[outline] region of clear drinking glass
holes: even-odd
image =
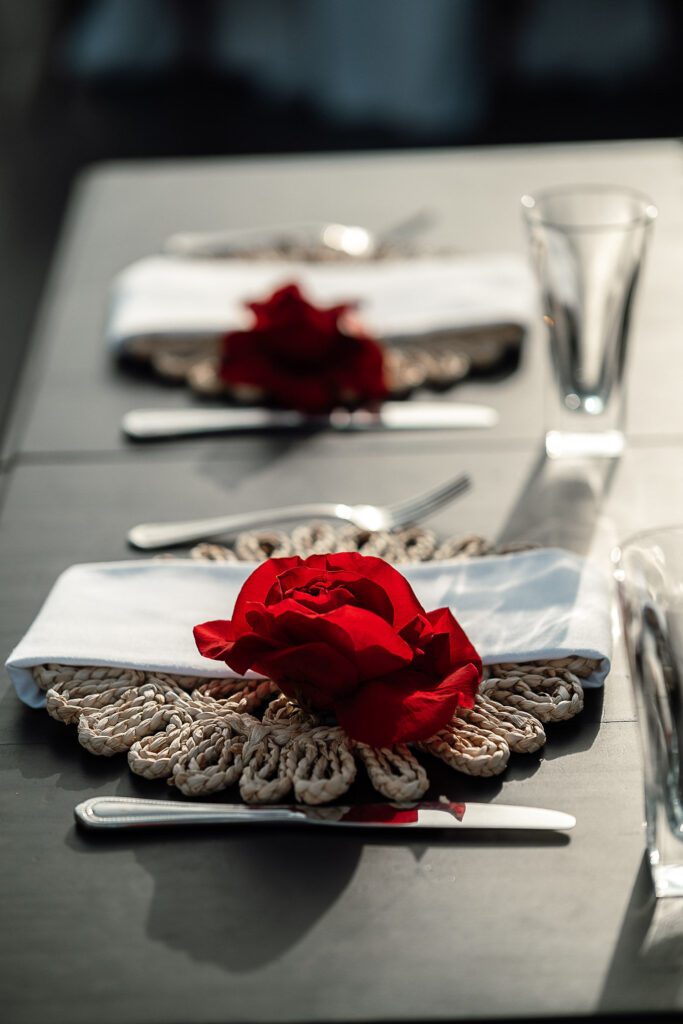
[[[683,526],[639,533],[624,542],[614,553],[620,607],[643,749],[647,848],[657,896],[683,896]]]
[[[593,185],[551,188],[522,198],[522,207],[528,229],[532,255],[541,286],[544,320],[549,329],[554,386],[546,389],[546,451],[549,457],[618,456],[623,448],[624,413],[624,375],[632,304],[650,229],[658,212],[649,197],[627,188]]]

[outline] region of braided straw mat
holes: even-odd
[[[237,784],[244,802],[269,803],[286,798],[309,804],[324,804],[345,794],[362,765],[375,791],[394,802],[419,799],[429,787],[428,775],[414,750],[435,756],[457,771],[473,776],[494,776],[504,771],[512,753],[534,753],[546,742],[544,723],[570,720],[583,709],[582,677],[588,677],[596,665],[586,658],[572,657],[546,663],[487,665],[474,709],[459,710],[446,728],[413,750],[404,745],[379,750],[351,740],[334,721],[308,713],[284,696],[271,680],[186,677],[124,669],[44,665],[34,668],[35,680],[46,693],[47,712],[56,720],[77,726],[79,742],[91,753],[107,756],[126,752],[131,771],[149,779],[165,779],[187,796],[207,796]],[[241,533],[231,548],[205,543],[191,550],[191,558],[218,560],[263,560],[267,557],[355,550],[400,563],[510,552],[511,548],[496,548],[477,536],[439,541],[430,531],[415,527],[390,533],[367,533],[352,527],[335,528],[327,524],[311,524],[287,533],[278,531]]]
[[[485,332],[463,332],[451,338],[436,338],[416,344],[407,343],[385,349],[385,375],[390,398],[403,398],[420,388],[441,390],[461,381],[472,372],[490,372],[504,366],[507,358],[520,350],[521,332],[518,325],[489,326]],[[176,341],[165,348],[158,340],[153,345],[143,338],[132,343],[130,354],[149,363],[159,376],[170,381],[186,383],[197,393],[210,398],[227,397],[251,403],[263,400],[262,392],[244,386],[229,387],[220,379],[218,343],[212,342],[191,346],[184,351]]]

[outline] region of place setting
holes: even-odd
[[[380,796],[403,803],[426,793],[429,774],[414,752],[423,752],[470,776],[490,777],[504,772],[512,753],[536,753],[546,741],[544,725],[571,719],[583,709],[583,687],[601,685],[608,671],[611,648],[609,601],[604,579],[588,562],[570,553],[540,549],[520,553],[395,566],[384,559],[354,552],[266,559],[258,565],[191,559],[169,559],[74,566],[60,577],[36,621],[9,659],[8,671],[22,700],[77,728],[79,743],[98,756],[126,753],[131,771],[151,779],[165,778],[185,796],[209,796],[236,784],[246,804],[272,803],[289,796],[304,804],[326,804],[343,796],[362,766]],[[231,635],[238,620],[243,630],[233,659]],[[233,619],[199,619],[229,612],[234,604]],[[449,608],[458,608],[467,633]]]
[[[198,402],[178,408],[130,410],[121,426],[127,439],[147,441],[205,433],[318,429],[352,431],[408,429],[479,429],[494,426],[499,416],[493,406],[452,401],[451,390],[465,379],[499,379],[515,371],[520,359],[532,306],[533,283],[524,259],[513,253],[445,253],[416,240],[406,245],[406,232],[395,231],[393,244],[372,244],[366,228],[330,223],[202,235],[181,234],[168,239],[159,255],[144,258],[121,272],[111,287],[106,328],[109,349],[122,368],[146,366],[159,380],[186,386]],[[296,330],[303,340],[298,353],[277,339],[285,329]],[[424,215],[406,219],[405,228],[428,220]],[[302,353],[306,337],[318,341]]]

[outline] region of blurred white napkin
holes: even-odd
[[[211,339],[225,332],[247,326],[250,315],[243,304],[267,298],[278,287],[296,281],[307,298],[317,305],[357,303],[365,326],[378,338],[386,341],[504,323],[527,324],[534,302],[533,281],[525,259],[515,254],[477,254],[473,255],[354,263],[324,263],[247,260],[182,259],[158,255],[138,261],[121,272],[112,283],[106,338],[115,352],[124,352],[138,339],[148,343]]]
[[[196,649],[191,628],[204,621],[230,617],[236,596],[254,564],[206,563],[189,560],[137,561],[75,565],[60,576],[34,622],[5,664],[19,697],[32,707],[43,706],[44,696],[33,680],[30,667],[47,663],[126,667],[180,674],[214,677],[235,675],[226,665],[203,658]],[[561,549],[544,549],[522,553],[460,561],[425,563],[401,567],[426,610],[449,605],[486,663],[531,661],[577,655],[599,660],[599,668],[585,685],[601,686],[609,670],[611,653],[611,591],[608,577],[593,563]]]

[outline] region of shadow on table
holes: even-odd
[[[428,849],[445,844],[473,847],[493,844],[502,850],[523,846],[565,846],[570,839],[558,833],[452,833],[437,832],[433,838],[407,839],[403,836],[340,834],[339,830],[309,832],[288,827],[264,831],[262,826],[234,828],[168,829],[110,835],[90,834],[74,827],[66,841],[76,852],[105,857],[114,850],[131,852],[153,881],[147,924],[149,938],[169,948],[186,954],[196,961],[214,963],[232,973],[252,972],[283,956],[296,945],[337,902],[351,882],[366,846],[405,846],[415,857],[416,864]]]
[[[590,550],[594,535],[601,522],[601,509],[609,493],[617,466],[617,459],[550,460],[543,449],[535,461],[528,480],[523,484],[516,502],[497,540],[499,544],[526,542],[564,548],[584,556]],[[544,753],[547,759],[590,748],[597,734],[602,717],[603,689],[586,690],[584,711],[576,719],[547,727],[548,741]]]
[[[216,437],[211,438],[212,445],[205,450],[195,466],[199,475],[225,490],[227,495],[225,512],[240,511],[231,504],[236,485],[231,460],[225,459],[225,446],[228,442],[233,459],[240,444],[251,462],[251,468],[238,483],[246,502],[243,511],[318,500],[318,482],[310,477],[312,459],[324,457],[325,444],[330,434],[323,429],[312,427],[291,432],[275,433],[235,434],[226,441]],[[284,499],[279,492],[283,484],[292,488],[291,495]],[[320,472],[319,463],[315,469]]]
[[[68,792],[81,793],[86,785],[90,791],[98,791],[119,777],[125,768],[125,761],[120,757],[96,757],[84,749],[78,742],[76,730],[73,726],[67,726],[53,719],[42,709],[31,709],[19,701],[13,691],[8,691],[7,702],[1,705],[16,745],[15,766],[24,779],[54,779],[57,787]]]
[[[584,690],[584,709],[580,714],[566,722],[549,723],[545,725],[547,742],[543,750],[543,758],[548,760],[588,750],[592,747],[601,725],[605,690],[601,687]]]
[[[542,450],[534,465],[528,480],[523,484],[516,502],[497,539],[498,544],[522,542],[538,543],[545,546],[562,547],[580,554],[587,554],[600,519],[601,509],[611,487],[618,459],[550,460]]]
[[[153,882],[146,928],[151,940],[188,955],[196,961],[213,963],[231,972],[249,972],[279,958],[300,941],[342,894],[356,870],[363,845],[334,833],[316,835],[312,847],[310,834],[286,829],[264,831],[263,826],[172,828],[127,831],[109,834],[89,833],[75,825],[66,841],[75,852],[107,860],[115,850],[133,856]]]
[[[126,863],[134,858],[151,881],[146,927],[150,938],[168,948],[186,953],[196,961],[214,963],[231,972],[248,972],[278,958],[299,941],[334,904],[352,879],[364,847],[357,837],[322,832],[314,836],[290,829],[236,828],[157,829],[91,833],[73,825],[66,834],[66,845],[78,856],[86,856],[85,876],[109,869],[115,854],[116,871],[129,878]],[[96,793],[112,792],[112,782],[121,796],[169,797],[166,783],[140,779],[130,774],[124,756],[95,757],[78,745],[76,731],[18,703],[10,705],[17,733],[29,742],[17,746],[13,764],[25,779],[51,779],[53,785],[74,795],[73,804]]]
[[[673,898],[656,900],[646,854],[644,854],[634,885],[596,1011],[605,1013],[623,1011],[662,1010],[673,1011],[680,1002],[679,994],[683,989],[683,899]]]

